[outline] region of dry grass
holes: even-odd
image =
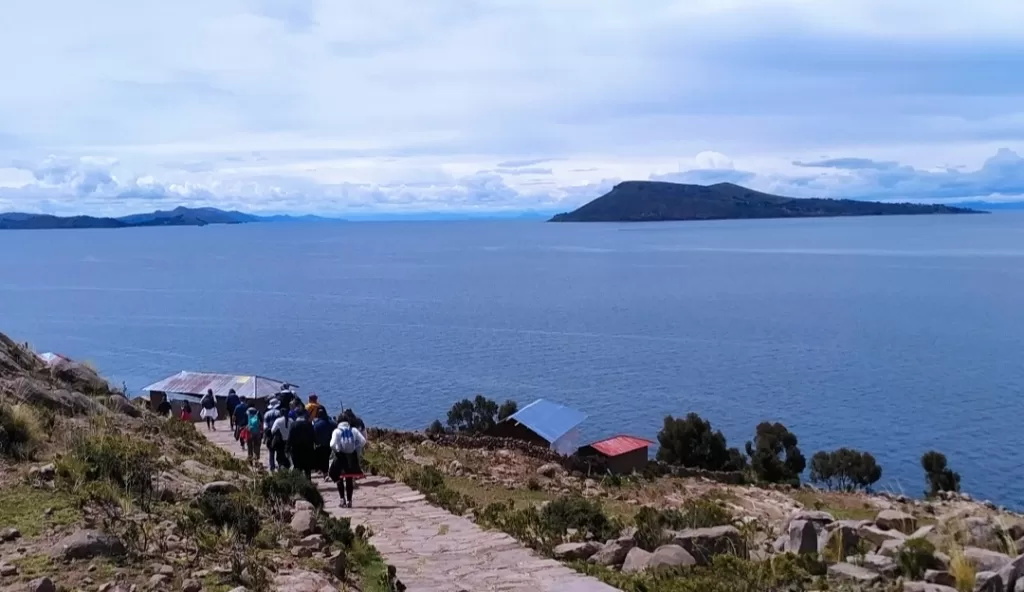
[[[15,460],[34,460],[41,451],[47,439],[48,433],[42,418],[37,410],[28,405],[20,403],[12,404],[0,403],[0,425],[7,434],[8,444],[0,452]]]
[[[38,489],[28,485],[20,484],[14,485],[8,484],[0,488],[0,525],[17,528],[26,537],[38,536],[50,528],[57,528],[73,524],[81,519],[81,513],[70,496],[56,490]]]
[[[829,492],[819,492],[808,490],[798,490],[788,493],[792,498],[802,504],[808,509],[825,511],[829,513],[837,520],[873,520],[877,515],[879,508],[869,503],[862,497],[858,495]]]
[[[949,553],[950,559],[949,568],[949,572],[954,578],[956,582],[956,589],[960,592],[971,592],[975,589],[977,570],[973,565],[964,555],[962,547],[956,544],[950,546]]]

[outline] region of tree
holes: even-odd
[[[737,448],[727,448],[726,438],[719,430],[712,430],[710,422],[691,412],[684,418],[675,418],[670,415],[665,417],[662,430],[658,434],[659,448],[656,457],[660,462],[687,467],[719,471],[744,469],[746,460]]]
[[[517,404],[510,400],[499,406],[496,402],[478,394],[473,400],[465,399],[454,404],[448,413],[447,424],[451,431],[470,434],[480,434],[494,426],[497,422],[504,418],[503,413],[510,415],[518,408]]]
[[[516,401],[512,400],[506,400],[500,407],[497,414],[497,421],[502,421],[515,414],[518,410],[518,405]]]
[[[440,435],[445,433],[445,429],[443,425],[439,420],[435,419],[428,427],[425,432],[429,435]]]
[[[811,482],[824,485],[830,489],[849,491],[860,489],[868,489],[881,478],[882,471],[873,456],[869,453],[846,448],[842,448],[832,451],[820,451],[814,454],[810,463],[810,478]]]
[[[926,495],[933,497],[941,491],[960,491],[960,474],[947,467],[947,459],[945,455],[936,451],[929,451],[921,456],[921,465],[925,472],[925,477],[928,488]]]
[[[806,465],[806,461],[798,446],[798,439],[781,423],[762,422],[757,426],[754,441],[746,442],[746,451],[751,460],[751,465],[755,474],[761,481],[773,483],[789,483],[798,484],[800,476]]]

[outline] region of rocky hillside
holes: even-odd
[[[374,451],[376,464],[423,491],[429,499],[456,512],[469,514],[486,526],[502,530],[542,552],[562,560],[621,589],[651,592],[780,592],[784,590],[866,590],[941,592],[1022,592],[1024,582],[1024,516],[957,493],[945,493],[931,500],[912,499],[901,495],[830,492],[807,487],[731,485],[705,478],[588,476],[551,460],[548,451],[527,452],[527,447],[503,448],[486,438],[475,448],[471,439],[380,432],[374,439],[388,443]]]
[[[232,457],[200,435],[190,423],[157,417],[135,406],[86,365],[65,361],[49,367],[27,347],[0,334],[0,591],[84,591],[128,592],[145,590],[234,592],[281,590],[294,592],[344,590],[388,592],[402,588],[368,541],[371,534],[320,511],[324,502],[315,486],[295,472],[280,472],[271,476]]]

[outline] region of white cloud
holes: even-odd
[[[1024,3],[994,0],[972,5],[944,0],[819,2],[808,0],[651,0],[638,9],[636,2],[567,0],[382,0],[370,3],[347,0],[185,0],[158,4],[133,1],[12,0],[0,20],[0,55],[5,56],[0,97],[0,208],[111,212],[142,208],[141,199],[190,200],[262,210],[327,211],[375,207],[391,209],[562,207],[616,178],[645,178],[653,174],[697,182],[730,179],[781,189],[887,194],[885,187],[795,179],[851,175],[792,166],[828,154],[903,162],[922,170],[952,164],[977,165],[1000,146],[1024,151],[1024,82],[1013,74],[1024,67]]]

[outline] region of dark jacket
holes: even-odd
[[[336,429],[337,425],[328,418],[317,418],[313,423],[313,427],[315,435],[315,441],[317,446],[329,446],[332,433]]]
[[[235,409],[240,403],[240,399],[237,394],[231,394],[228,395],[225,402],[226,406],[226,410],[230,413],[234,413]]]
[[[237,403],[232,412],[234,417],[235,425],[241,427],[247,425],[248,417],[248,406],[239,402]]]
[[[315,443],[315,433],[312,424],[304,418],[299,418],[291,426],[289,437],[289,446],[293,454],[313,450]]]

